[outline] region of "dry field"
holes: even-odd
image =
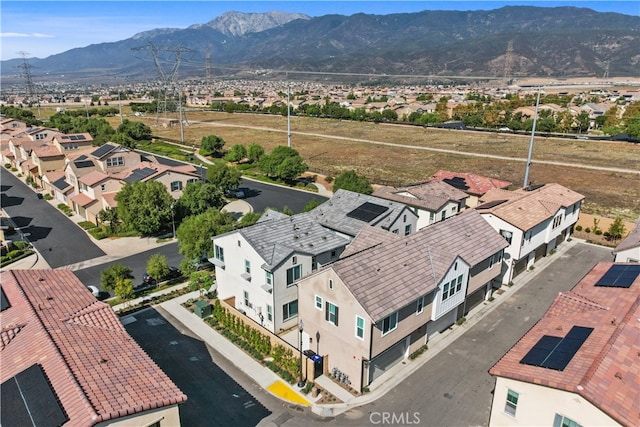
[[[343,170],[353,169],[369,178],[373,184],[403,185],[425,180],[439,169],[470,172],[511,181],[516,186],[522,185],[530,137],[511,134],[432,129],[418,127],[365,123],[293,116],[291,120],[291,144],[305,159],[311,171],[320,174],[335,176]],[[635,221],[640,215],[640,144],[535,137],[530,176],[531,184],[557,182],[585,195],[584,212],[611,218],[620,215],[626,220]],[[252,114],[231,114],[211,112],[189,112],[186,116],[190,124],[184,128],[184,143],[197,146],[203,136],[214,134],[224,139],[227,147],[236,144],[260,143],[267,152],[279,145],[287,145],[287,117]],[[145,122],[156,136],[180,140],[180,127],[166,128],[157,124],[155,117],[129,118]],[[540,160],[635,171],[631,173],[536,163]],[[508,157],[516,160],[481,157],[462,153]],[[119,118],[109,118],[114,126],[119,125]],[[440,152],[432,149],[458,151],[460,153]]]

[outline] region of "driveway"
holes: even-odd
[[[226,372],[227,366],[223,369],[211,360],[216,354],[201,341],[184,334],[174,327],[161,314],[154,309],[148,309],[122,319],[127,331],[157,364],[188,397],[187,402],[180,406],[180,415],[182,426],[254,426],[272,413],[252,395],[253,391],[264,394],[254,383],[242,385]]]
[[[4,168],[1,168],[0,177],[2,181],[1,206],[13,220],[20,230],[39,252],[52,269],[106,255],[103,251],[91,241],[86,232],[71,221],[60,211],[45,201],[37,198],[35,192],[11,173]]]
[[[454,342],[394,389],[373,403],[354,409],[336,418],[337,425],[351,425],[358,426],[378,424],[383,413],[411,415],[412,424],[428,426],[484,426],[488,424],[495,379],[488,374],[488,370],[540,319],[558,293],[569,290],[599,261],[611,261],[610,249],[582,243],[578,243],[542,270],[530,281],[524,284],[504,302]],[[420,422],[415,422],[414,413]]]

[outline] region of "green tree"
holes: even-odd
[[[132,298],[134,296],[134,292],[132,279],[128,278],[124,278],[118,277],[116,280],[113,291],[120,299],[125,301]]]
[[[118,227],[119,221],[117,213],[117,210],[110,207],[101,210],[98,214],[98,219],[103,223],[107,223],[111,232],[111,233],[115,233]]]
[[[119,191],[115,198],[118,203],[117,208],[118,217],[131,229],[139,232],[144,235],[152,235],[158,232],[171,221],[171,206],[174,201],[163,184],[157,181],[139,182],[132,183],[128,183]]]
[[[265,152],[263,147],[256,143],[251,143],[247,148],[247,156],[250,162],[255,163],[255,162],[259,162]]]
[[[287,146],[278,146],[269,154],[262,157],[259,166],[262,171],[269,176],[287,179],[292,176],[294,178],[307,169],[307,166],[305,165],[297,151]]]
[[[116,286],[118,279],[133,279],[132,270],[124,265],[122,264],[114,264],[101,271],[101,287],[106,290],[115,291]]]
[[[150,127],[146,126],[143,122],[133,121],[126,119],[117,127],[117,133],[126,135],[137,142],[142,141],[147,141],[151,139],[152,133]]]
[[[207,169],[207,178],[208,182],[216,186],[224,193],[225,193],[238,187],[241,181],[241,173],[238,169],[229,166],[223,163],[214,163],[216,164],[209,165]]]
[[[348,170],[350,171],[345,171],[338,175],[335,179],[333,187],[335,193],[338,189],[342,189],[363,194],[371,194],[373,191],[373,189],[366,177],[357,175],[357,173],[353,170]]]
[[[625,226],[623,221],[621,217],[616,217],[614,221],[610,225],[608,229],[607,233],[610,239],[614,241],[621,239],[625,232]]]
[[[213,277],[208,271],[199,271],[195,272],[192,272],[189,277],[191,290],[199,290],[201,297],[206,290],[210,289],[214,282]]]
[[[204,212],[211,208],[221,208],[224,204],[224,200],[223,195],[219,187],[209,182],[204,183],[200,181],[196,181],[187,185],[183,191],[183,193],[177,203],[179,219],[192,215],[196,215]]]
[[[257,212],[246,212],[240,219],[237,224],[237,228],[241,228],[249,226],[254,224],[259,220],[262,215],[261,213]]]
[[[238,162],[247,157],[247,151],[243,144],[234,144],[225,156],[225,160],[232,162]]]
[[[225,211],[223,212],[217,209],[210,209],[204,213],[186,218],[180,225],[177,230],[177,235],[179,247],[179,252],[184,256],[187,263],[191,265],[191,269],[183,263],[183,271],[188,272],[193,271],[192,261],[200,259],[203,256],[212,256],[213,245],[211,239],[214,236],[234,229],[234,219],[232,214]]]
[[[201,141],[200,150],[200,154],[204,156],[214,155],[221,151],[224,145],[225,145],[225,141],[221,138],[215,135],[209,135],[203,137]]]
[[[626,133],[635,138],[640,139],[640,114],[638,114],[638,115],[628,120],[628,123],[626,129]]]
[[[314,209],[322,203],[318,200],[319,199],[314,198],[311,200],[304,206],[303,211],[304,212],[308,212]]]
[[[146,271],[152,278],[156,280],[160,280],[165,277],[169,274],[169,268],[167,258],[164,254],[157,253],[149,257],[146,264]]]

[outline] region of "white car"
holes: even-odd
[[[88,285],[87,288],[97,300],[101,301],[106,299],[110,296],[108,292],[104,292],[99,290],[96,286],[90,285]]]

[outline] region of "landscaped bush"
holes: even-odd
[[[51,194],[47,193],[43,196],[44,200],[50,201],[48,200],[52,200],[52,198]]]
[[[107,232],[98,227],[95,227],[88,230],[88,233],[97,240],[99,240],[103,239],[107,237]]]
[[[587,233],[591,233],[591,229],[588,227],[583,230]]]
[[[26,249],[30,246],[29,245],[27,242],[23,241],[15,241],[14,243],[13,241],[13,246],[17,249],[22,250]]]
[[[414,359],[423,353],[427,350],[428,350],[428,346],[429,345],[425,344],[412,353],[411,353],[409,357],[412,361]]]
[[[4,166],[5,168],[9,169],[11,168],[11,164],[9,163],[5,163]]]
[[[78,223],[79,226],[86,230],[90,230],[97,227],[96,224],[93,223],[89,221],[82,221]]]
[[[595,231],[595,235],[599,235],[598,236],[603,234],[602,230],[599,229]]]
[[[584,228],[580,225],[577,225],[575,228],[576,231],[582,231],[583,229]]]
[[[14,167],[11,167],[11,171],[13,172],[17,172],[18,169]]]
[[[335,179],[331,176],[327,176],[326,175],[325,180],[327,183],[330,183]]]

